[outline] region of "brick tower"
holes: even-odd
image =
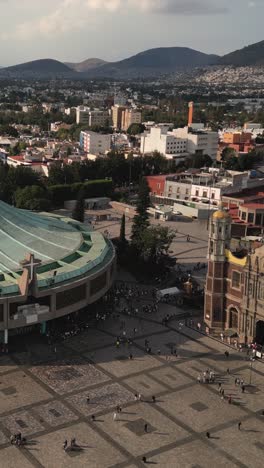
[[[208,251],[208,270],[206,282],[205,296],[204,319],[211,332],[218,331],[218,332],[224,329],[226,320],[225,301],[226,280],[225,279],[226,249],[229,249],[231,238],[231,219],[228,213],[221,206],[219,210],[212,215],[210,225]]]

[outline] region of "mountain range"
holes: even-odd
[[[128,78],[139,78],[159,76],[197,67],[205,67],[213,65],[224,66],[229,65],[237,67],[240,66],[255,66],[264,65],[264,40],[221,57],[217,55],[206,54],[186,47],[173,47],[157,48],[144,51],[124,60],[113,62],[109,62],[96,58],[92,58],[79,63],[63,63],[59,61],[51,59],[44,59],[38,60],[0,69],[0,78],[36,78],[63,77],[73,79],[98,78],[113,78],[117,79]]]

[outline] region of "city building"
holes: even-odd
[[[250,175],[247,171],[242,173],[237,171],[227,171],[211,168],[208,170],[191,170],[176,174],[160,176],[148,176],[147,179],[150,187],[151,195],[158,195],[173,200],[188,200],[194,202],[201,202],[218,205],[224,194],[234,194],[241,191],[247,187],[250,179]]]
[[[118,105],[114,105],[111,109],[112,124],[114,129],[119,130],[121,130],[122,124],[122,115],[126,108],[123,106]]]
[[[15,334],[34,326],[45,333],[47,322],[83,309],[103,296],[111,286],[114,278],[115,270],[115,251],[111,242],[100,233],[93,230],[89,227],[70,219],[48,214],[37,214],[12,207],[1,201],[0,206],[1,231],[0,238],[1,243],[0,262],[1,267],[0,282],[0,332],[1,338],[7,345],[9,333]]]
[[[228,131],[223,133],[222,134],[220,148],[221,151],[226,148],[230,148],[234,149],[237,153],[247,153],[254,149],[255,147],[255,143],[251,131],[245,131],[237,132],[239,131],[233,132]]]
[[[112,144],[112,134],[103,134],[91,131],[82,131],[80,134],[80,146],[83,151],[87,153],[90,153],[94,155],[104,154],[110,151]]]
[[[142,121],[142,112],[135,109],[126,109],[122,111],[122,121],[121,128],[123,131],[127,131],[129,127],[133,124],[140,124]]]
[[[222,208],[211,216],[208,250],[208,269],[205,292],[204,319],[208,328],[208,332],[219,335],[222,333],[228,336],[236,336],[241,343],[257,342],[264,345],[264,245],[260,242],[246,242],[236,241],[231,238],[231,216]]]
[[[187,153],[187,138],[177,138],[173,132],[169,132],[166,127],[152,127],[149,133],[145,131],[141,138],[141,143],[140,150],[142,154],[147,154],[156,151],[160,152],[163,156],[171,156],[179,154]]]
[[[212,160],[216,160],[217,156],[218,148],[218,141],[219,139],[218,132],[215,132],[203,129],[200,123],[197,128],[195,123],[192,127],[187,127],[175,129],[172,131],[176,138],[186,139],[186,149],[188,153],[193,154],[197,154],[206,155],[210,156]]]
[[[78,106],[76,109],[76,122],[77,124],[81,124],[89,126],[89,122],[90,114],[89,116],[90,109],[89,107],[83,106]]]
[[[76,108],[76,123],[78,124],[87,125],[88,127],[99,126],[105,127],[109,126],[110,122],[110,116],[108,111],[100,110],[92,110],[88,107],[82,106],[80,106]]]
[[[93,110],[89,112],[89,126],[92,127],[98,126],[101,127],[109,127],[110,125],[110,115],[108,111],[102,110]]]
[[[145,132],[141,137],[141,153],[143,154],[150,153],[154,151],[158,151],[168,158],[176,157],[183,154],[183,159],[190,154],[200,154],[209,155],[214,160],[216,160],[218,149],[218,133],[204,130],[196,130],[190,127],[175,129],[172,131],[167,131],[166,127],[152,127],[149,132]]]

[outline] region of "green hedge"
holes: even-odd
[[[80,190],[83,190],[85,198],[102,197],[111,197],[113,193],[113,187],[112,180],[92,180],[83,183],[79,183],[60,185],[49,186],[48,190],[53,207],[62,207],[65,201],[77,199]]]

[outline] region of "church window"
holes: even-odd
[[[235,288],[240,289],[241,279],[241,274],[239,272],[235,271],[233,271],[232,274],[232,288]]]

